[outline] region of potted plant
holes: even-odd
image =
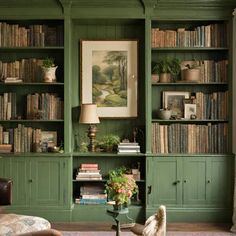
[[[56,72],[57,66],[55,66],[54,62],[54,58],[48,57],[47,57],[43,60],[42,64],[43,78],[44,82],[49,82],[47,83],[54,82],[56,81]]]
[[[152,73],[154,73],[159,75],[159,82],[164,83],[166,83],[171,82],[172,78],[174,78],[179,74],[181,70],[180,63],[179,59],[175,58],[170,58],[166,57],[168,58],[163,58],[157,62],[153,68]]]
[[[103,149],[107,152],[112,152],[115,148],[120,142],[120,137],[116,135],[110,134],[108,135],[106,135],[102,137],[99,143],[102,149]]]
[[[105,186],[105,190],[107,194],[109,200],[111,200],[115,202],[114,208],[117,210],[123,207],[127,207],[129,203],[131,198],[134,194],[138,193],[138,187],[132,175],[126,175],[126,168],[124,167],[120,167],[109,171],[108,178],[108,180]]]
[[[201,72],[199,62],[195,61],[197,60],[192,60],[194,61],[191,61],[187,64],[185,65],[185,69],[183,69],[183,80],[188,81],[196,82],[200,80],[201,74]]]

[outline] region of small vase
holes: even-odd
[[[46,68],[48,67],[42,67],[43,73],[43,78],[44,82],[49,83],[55,82],[56,80],[56,72],[57,66],[53,67]]]
[[[113,205],[113,210],[116,211],[120,211],[128,208],[128,204],[126,203],[122,204],[117,204]]]
[[[171,81],[171,74],[169,73],[161,73],[159,76],[159,82],[162,83],[170,83]]]

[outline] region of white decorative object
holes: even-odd
[[[43,73],[43,78],[44,82],[49,83],[56,82],[56,72],[57,66],[53,67],[42,67]]]

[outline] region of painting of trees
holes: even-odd
[[[127,51],[99,51],[95,50],[97,51],[93,51],[92,56],[93,65],[92,66],[92,82],[93,100],[98,106],[103,107],[116,107],[127,106]]]

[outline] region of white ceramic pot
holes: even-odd
[[[42,67],[43,73],[43,81],[47,83],[51,83],[56,81],[56,72],[57,66],[53,67]]]
[[[158,118],[164,120],[169,120],[172,114],[172,110],[168,110],[160,109],[157,113]]]

